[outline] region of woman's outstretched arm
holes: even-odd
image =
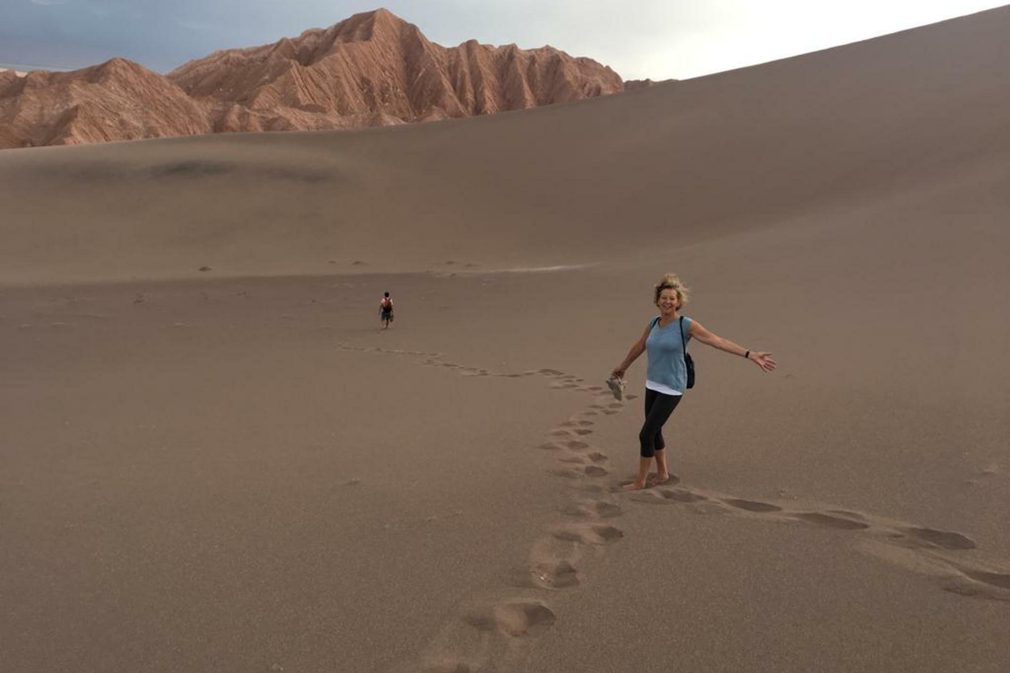
[[[623,378],[627,370],[631,365],[646,349],[646,341],[651,330],[651,324],[645,330],[640,338],[631,347],[627,355],[620,365],[612,371],[612,375]]]
[[[777,364],[773,358],[771,353],[748,350],[729,340],[719,336],[708,330],[696,321],[691,320],[690,333],[692,337],[705,344],[726,352],[749,359],[759,366],[764,372],[770,372],[774,370]]]

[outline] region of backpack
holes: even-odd
[[[694,363],[691,355],[687,352],[683,329],[683,316],[679,319],[682,342],[682,346],[687,375],[686,388],[690,389],[694,387],[695,379],[695,374]]]

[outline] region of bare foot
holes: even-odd
[[[632,491],[641,490],[647,487],[645,482],[634,481],[630,483],[622,485],[622,490],[628,491]]]
[[[658,485],[664,484],[670,480],[671,476],[669,473],[664,474],[657,474],[655,484]]]

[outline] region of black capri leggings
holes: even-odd
[[[656,451],[661,451],[665,449],[665,443],[662,433],[662,427],[669,418],[683,397],[682,395],[668,395],[646,388],[645,395],[645,421],[640,432],[641,458],[652,458]]]

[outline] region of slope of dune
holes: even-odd
[[[997,161],[1009,150],[1003,114],[1010,77],[1000,33],[1010,23],[1007,12],[996,11],[807,56],[672,85],[659,85],[631,94],[510,114],[372,132],[246,135],[154,141],[131,145],[0,154],[0,192],[5,198],[1,280],[6,283],[142,277],[188,277],[207,264],[219,275],[314,273],[357,269],[349,264],[365,260],[369,270],[422,270],[456,257],[483,264],[589,263],[659,243],[685,242],[770,223],[829,206],[943,180],[974,164]],[[380,255],[373,249],[376,232],[388,232]]]

